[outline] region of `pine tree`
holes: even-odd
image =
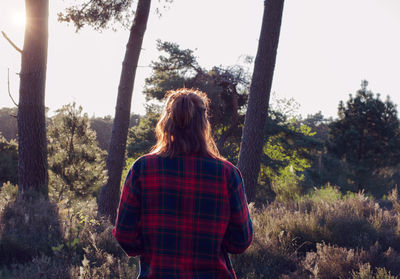
[[[94,131],[90,129],[89,120],[87,114],[82,114],[82,107],[76,108],[75,102],[71,105],[66,105],[57,111],[57,115],[52,118],[48,130],[48,136],[49,140],[48,149],[48,156],[50,175],[50,196],[56,200],[67,199],[83,198],[96,193],[105,182],[106,178],[105,165],[105,159],[106,153],[100,149],[96,140],[96,135]]]
[[[368,81],[362,81],[362,87],[353,98],[352,94],[346,104],[340,101],[338,112],[339,119],[330,124],[330,129],[328,145],[329,153],[342,160],[349,172],[348,176],[349,186],[352,191],[360,191],[364,189],[372,193],[379,195],[385,194],[389,187],[395,185],[389,185],[394,168],[400,163],[400,122],[397,115],[396,107],[388,97],[386,101],[380,100],[379,94],[375,97],[373,92],[367,90]]]

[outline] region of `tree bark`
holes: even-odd
[[[25,0],[26,12],[26,21],[24,43],[21,62],[19,101],[18,110],[18,178],[19,192],[22,193],[29,189],[34,189],[48,196],[48,190],[47,155],[46,144],[45,101],[45,88],[47,64],[48,40],[48,24],[49,0]]]
[[[125,57],[123,63],[118,92],[117,102],[115,115],[110,143],[108,150],[107,164],[108,178],[107,183],[101,189],[98,201],[98,214],[109,217],[112,222],[115,220],[117,207],[119,202],[121,177],[124,164],[125,153],[127,136],[128,132],[130,115],[131,104],[135,75],[140,53],[149,15],[151,0],[139,0],[133,24],[130,31],[130,35],[126,49]]]
[[[258,177],[260,169],[261,154],[264,143],[264,128],[268,112],[270,93],[275,65],[284,3],[284,0],[265,0],[264,5],[264,12],[260,37],[251,84],[248,104],[239,155],[238,166],[243,176],[246,189],[246,194],[248,202],[254,201],[255,197]]]

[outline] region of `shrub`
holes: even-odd
[[[323,244],[317,244],[317,251],[308,253],[303,263],[303,268],[310,271],[314,278],[325,279],[335,279],[348,278],[353,270],[357,269],[359,263],[361,259],[360,253],[353,249],[349,249]]]
[[[15,263],[8,267],[0,267],[0,278],[7,278],[30,279],[42,279],[44,278],[49,279],[72,278],[79,278],[77,277],[71,277],[69,266],[56,261],[48,256],[43,255],[34,257],[31,261],[22,264],[20,263]]]
[[[32,191],[19,196],[14,200],[10,200],[5,206],[0,217],[0,264],[22,263],[31,261],[34,258],[43,255],[52,256],[52,251],[51,247],[57,244],[62,238],[59,221],[57,207],[55,204],[51,203],[42,196]]]
[[[352,278],[352,276],[364,276],[366,264],[370,265],[373,278],[386,278],[382,274],[400,275],[400,232],[399,228],[400,220],[399,214],[395,211],[381,208],[378,203],[362,194],[349,195],[342,197],[336,188],[328,188],[324,190],[317,190],[312,194],[297,201],[282,203],[273,203],[266,207],[259,209],[250,209],[255,231],[254,243],[244,254],[233,257],[234,266],[239,278]]]
[[[364,279],[376,279],[380,278],[385,279],[394,279],[398,277],[391,276],[391,272],[386,269],[387,268],[386,263],[391,260],[386,252],[382,254],[378,253],[379,249],[379,244],[372,245],[368,251],[361,249],[348,249],[341,247],[337,247],[323,243],[317,245],[317,251],[308,253],[302,264],[302,268],[310,272],[314,278],[325,279],[339,279],[343,278]],[[369,261],[375,261],[379,259],[381,256],[380,264],[385,267],[375,267],[375,273],[373,270]],[[394,272],[398,274],[399,271],[397,267]]]
[[[252,203],[249,207],[255,233],[252,246],[242,255],[232,255],[231,259],[238,278],[253,279],[257,278],[306,279],[333,278],[372,279],[396,279],[400,274],[400,217],[395,203],[398,202],[394,191],[388,198],[393,205],[390,209],[382,208],[372,199],[361,194],[342,196],[333,187],[317,191],[297,201],[282,203],[273,203],[266,207],[255,209]],[[0,211],[3,207],[0,222],[0,278],[134,278],[138,272],[138,259],[127,257],[111,234],[113,225],[107,220],[97,218],[97,207],[94,199],[70,203],[63,201],[55,205],[39,197],[32,195],[24,199],[16,197],[16,187],[11,184],[5,184],[0,193]]]
[[[138,267],[137,259],[130,259],[122,250],[117,242],[112,235],[112,231],[113,225],[106,219],[97,219],[96,203],[93,199],[86,202],[79,202],[75,204],[73,208],[67,207],[67,203],[63,203],[60,207],[60,215],[63,225],[62,229],[64,237],[63,241],[53,248],[55,251],[55,256],[60,262],[69,263],[72,278],[134,278],[137,274]]]
[[[395,276],[392,276],[390,272],[389,272],[384,268],[377,268],[375,274],[371,269],[371,267],[369,263],[359,266],[359,271],[357,272],[353,271],[352,274],[352,279],[396,279],[399,277]]]
[[[28,278],[32,279],[49,278],[132,278],[137,277],[138,265],[138,260],[128,258],[112,235],[113,225],[106,219],[97,219],[96,203],[94,199],[84,202],[75,202],[71,208],[65,200],[56,205],[35,192],[29,191],[17,197],[17,188],[9,183],[4,185],[0,193],[0,278]]]
[[[232,262],[238,278],[246,278],[250,279],[255,278],[278,278],[280,274],[288,273],[297,269],[296,264],[299,260],[296,253],[293,235],[282,233],[275,235],[271,233],[273,218],[267,215],[268,208],[257,209],[256,210],[252,203],[249,207],[252,218],[254,231],[254,238],[253,243],[243,255],[231,255]]]
[[[342,194],[340,191],[339,187],[332,186],[328,183],[325,187],[319,188],[315,188],[308,194],[302,197],[303,200],[311,200],[315,202],[320,202],[325,201],[332,202],[337,201],[342,199]]]

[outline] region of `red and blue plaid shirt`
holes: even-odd
[[[135,161],[128,174],[123,188],[115,226],[113,234],[125,252],[130,256],[140,255],[140,274],[138,278],[158,278],[167,279],[171,278],[203,279],[236,278],[227,253],[243,253],[251,243],[253,235],[252,223],[249,214],[242,178],[239,170],[228,161],[206,157],[190,156],[178,156],[174,158],[163,158],[157,155],[151,154],[142,157]]]

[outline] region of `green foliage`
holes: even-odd
[[[306,189],[311,189],[314,187],[321,187],[328,183],[336,185],[344,185],[346,182],[345,171],[339,159],[331,155],[327,154],[325,144],[328,139],[329,129],[329,124],[333,122],[332,118],[326,119],[321,112],[317,113],[312,115],[308,115],[305,119],[299,119],[297,125],[304,125],[310,128],[315,134],[311,137],[314,144],[314,148],[307,148],[308,153],[306,157],[310,160],[311,166],[304,171],[304,180],[302,183]],[[347,189],[341,189],[345,192]]]
[[[134,13],[131,6],[132,6],[133,2],[132,0],[122,0],[118,1],[108,0],[87,0],[80,4],[69,7],[64,13],[58,13],[58,21],[71,22],[75,25],[77,31],[86,25],[92,26],[94,29],[99,30],[105,29],[117,22],[127,25],[130,20],[129,20]]]
[[[110,141],[112,132],[113,120],[111,116],[107,116],[102,118],[101,117],[91,118],[90,121],[90,125],[91,129],[95,131],[96,135],[96,139],[100,148],[105,151],[108,150],[108,146]]]
[[[301,199],[309,199],[315,202],[319,202],[323,201],[334,202],[340,200],[343,196],[338,187],[332,186],[329,184],[324,187],[320,188],[315,188],[306,195],[301,197]]]
[[[291,146],[295,144],[290,142],[289,141],[290,148],[284,148],[283,143],[283,137],[286,135],[282,132],[278,134],[270,137],[269,138],[264,148],[264,153],[272,160],[281,162],[282,166],[275,171],[270,166],[264,166],[268,177],[271,181],[272,190],[276,193],[277,200],[284,201],[291,200],[299,198],[301,191],[299,183],[304,180],[304,176],[303,171],[311,166],[310,160],[300,155],[308,151],[306,148],[300,145]],[[289,123],[288,129],[305,136],[313,136],[314,134],[308,126],[302,125],[297,129],[293,124],[295,123]]]
[[[265,200],[266,196],[270,201],[274,197],[280,201],[288,201],[296,199],[305,191],[303,184],[305,179],[304,172],[311,166],[312,158],[311,154],[322,145],[312,137],[316,134],[311,131],[310,127],[300,123],[294,119],[288,120],[285,116],[278,112],[272,110],[266,124],[265,130],[266,140],[263,150],[259,179],[259,184],[264,191],[257,192],[257,201]]]
[[[111,27],[114,29],[117,22],[127,29],[132,20],[132,16],[135,12],[132,6],[136,2],[132,0],[85,0],[76,5],[70,6],[62,13],[58,13],[58,21],[64,22],[73,23],[77,32],[83,27],[87,25],[92,27],[96,30],[102,30]],[[164,9],[174,0],[157,1],[163,4],[155,10],[160,14],[160,9]]]
[[[109,145],[112,133],[113,122],[113,118],[110,116],[106,116],[104,117],[92,117],[90,120],[90,128],[96,132],[96,137],[98,144],[101,149],[105,151],[108,150]],[[132,114],[130,119],[130,123],[129,127],[133,127],[138,125],[140,119],[140,115],[134,114]]]
[[[127,146],[127,153],[128,157],[136,158],[149,152],[151,148],[156,142],[155,129],[159,116],[159,112],[153,108],[149,107],[145,116],[140,119],[138,125],[133,127],[129,129],[128,135]]]
[[[400,122],[397,116],[397,111],[395,105],[391,102],[389,98],[384,102],[380,100],[379,94],[375,97],[371,91],[367,91],[367,82],[363,81],[362,88],[357,93],[355,97],[351,95],[345,106],[341,101],[339,108],[339,119],[330,124],[330,129],[328,147],[329,153],[341,160],[348,171],[347,175],[347,186],[349,190],[356,191],[360,191],[363,189],[379,197],[386,193],[392,185],[394,185],[393,177],[395,169],[400,162]]]
[[[121,190],[122,192],[122,187],[124,183],[126,178],[129,171],[134,162],[137,158],[134,158],[128,157],[125,162],[125,165],[122,172],[121,179]]]
[[[305,119],[301,121],[301,123],[311,128],[311,130],[315,132],[314,138],[315,138],[323,142],[327,140],[328,139],[329,131],[329,125],[333,120],[332,118],[326,119],[322,114],[320,110],[319,112],[314,114],[308,115]]]
[[[50,196],[57,200],[61,200],[65,198],[83,198],[93,194],[104,184],[106,179],[105,166],[105,153],[98,147],[95,134],[90,128],[87,114],[82,114],[82,107],[77,108],[75,104],[63,106],[53,118],[48,128],[48,136],[49,140],[48,147],[48,156],[50,180]]]
[[[0,132],[0,186],[4,183],[9,182],[16,184],[18,180],[18,175],[17,171],[18,167],[18,150],[16,141],[14,140],[7,141]]]

